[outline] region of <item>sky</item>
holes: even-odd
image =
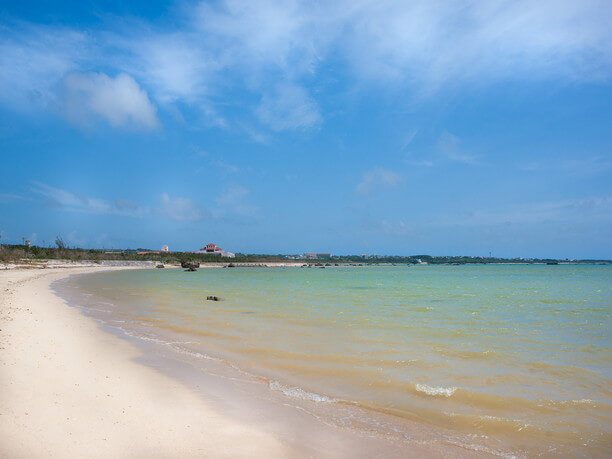
[[[612,258],[612,26],[612,2],[605,0],[488,0],[363,0],[305,1],[240,0],[189,2],[67,0],[62,2],[1,2],[0,15],[0,243],[20,243],[24,237],[37,245],[52,245],[59,234],[72,247],[158,249],[166,243],[173,250],[196,250],[211,241],[231,252],[282,254],[329,252],[334,254],[461,255],[511,257]]]

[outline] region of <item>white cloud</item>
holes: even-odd
[[[479,157],[476,155],[466,153],[460,149],[461,140],[459,137],[448,132],[443,132],[438,139],[437,146],[438,151],[447,159],[456,162],[472,165],[476,165],[480,164]]]
[[[64,210],[76,212],[84,212],[94,214],[127,216],[138,218],[157,216],[167,219],[182,222],[193,222],[203,220],[208,216],[208,212],[192,200],[180,197],[172,198],[166,193],[161,194],[158,205],[154,207],[140,205],[126,199],[108,200],[83,196],[67,190],[52,187],[35,181],[33,191],[45,197],[48,205]]]
[[[226,127],[242,121],[227,119],[236,109],[236,93],[241,95],[241,104],[254,111],[260,120],[274,130],[314,128],[322,119],[317,101],[303,89],[326,70],[335,76],[342,75],[343,86],[382,90],[410,89],[409,93],[432,95],[446,88],[511,80],[528,81],[561,81],[568,84],[608,80],[612,75],[612,29],[609,25],[612,3],[599,0],[502,0],[483,2],[468,0],[399,0],[315,2],[303,0],[230,0],[186,6],[171,23],[150,23],[136,20],[105,24],[104,29],[91,29],[84,33],[62,27],[21,24],[0,29],[0,100],[21,107],[33,105],[32,100],[53,101],[56,86],[69,72],[83,72],[93,68],[107,68],[115,74],[127,73],[136,77],[160,104],[186,103],[199,108],[207,124]],[[149,128],[157,122],[147,94],[137,85],[91,77],[89,94],[119,86],[134,96],[131,106],[109,107],[97,107],[93,112],[115,125],[123,125],[126,120]],[[319,79],[324,92],[327,79]],[[262,103],[254,109],[254,99]]]
[[[389,187],[398,185],[401,181],[401,176],[395,172],[380,168],[376,168],[363,174],[362,181],[358,184],[356,189],[359,194],[365,195],[370,193],[381,187]]]
[[[159,211],[161,215],[172,220],[183,222],[194,222],[204,220],[207,216],[207,212],[195,202],[189,199],[180,197],[176,198],[172,198],[166,193],[162,193],[160,200],[160,207]]]
[[[217,167],[229,173],[235,174],[236,173],[240,170],[237,166],[222,159],[212,160],[212,164]]]
[[[430,89],[459,82],[504,79],[562,78],[571,81],[591,81],[609,77],[612,69],[611,31],[609,25],[612,6],[599,0],[542,0],[538,2],[527,0],[503,0],[492,2],[433,0],[400,0],[316,2],[255,0],[245,1],[229,0],[212,5],[202,2],[192,24],[211,52],[224,67],[236,69],[257,79],[262,71],[282,69],[279,76],[294,78],[313,74],[332,56],[348,63],[355,79],[416,85]]]
[[[9,193],[0,193],[0,203],[8,203],[12,202],[19,201],[27,200],[28,198],[25,197],[17,194]]]
[[[433,167],[435,163],[431,160],[407,160],[406,162],[408,165],[420,167]]]
[[[348,32],[343,35],[343,47],[358,72],[371,79],[415,83],[430,89],[459,82],[499,79],[523,79],[546,78],[574,80],[597,80],[611,76],[612,52],[609,45],[612,37],[608,23],[612,9],[611,4],[595,0],[544,0],[536,2],[524,0],[486,2],[430,0],[407,1],[385,0],[376,2],[363,2],[352,8],[347,20]]]
[[[77,124],[86,125],[97,119],[103,119],[115,127],[134,127],[155,128],[158,124],[155,107],[150,101],[147,94],[131,76],[122,73],[113,78],[101,73],[71,73],[64,78],[64,88],[63,107],[68,119]]]
[[[259,209],[248,202],[247,198],[250,193],[250,190],[244,187],[237,185],[233,185],[226,189],[216,200],[217,204],[218,204],[217,215],[221,217],[230,217],[235,216],[249,218],[253,218],[259,216]]]
[[[290,129],[304,129],[311,128],[317,125],[321,122],[321,117],[317,104],[308,94],[305,89],[295,85],[283,84],[276,88],[274,93],[265,95],[256,111],[258,117],[261,122],[269,126],[276,131],[280,131]]]
[[[219,69],[219,64],[215,62],[215,58],[199,40],[203,39],[186,29],[173,33],[159,33],[153,32],[148,29],[137,28],[126,37],[116,39],[117,46],[129,52],[128,56],[122,64],[146,83],[151,89],[156,99],[163,103],[167,103],[182,100],[188,103],[200,101],[210,93],[209,81]]]
[[[0,28],[0,100],[18,110],[25,111],[45,107],[55,102],[55,86],[65,74],[78,68],[83,63],[91,49],[91,40],[86,34],[72,30],[47,26],[34,26],[20,23],[18,29]]]
[[[311,70],[325,41],[324,34],[328,29],[325,16],[318,16],[315,11],[325,12],[321,5],[292,0],[281,2],[270,0],[244,1],[229,0],[220,2],[214,6],[204,2],[200,3],[193,23],[197,32],[211,41],[219,61],[225,66],[248,70],[249,78],[258,78],[263,67],[270,66],[283,69],[286,74],[300,73]]]
[[[42,183],[34,182],[33,191],[45,197],[49,205],[66,210],[91,213],[96,214],[111,214],[135,217],[142,217],[149,214],[150,210],[146,207],[137,205],[131,201],[123,199],[119,199],[112,201],[96,198],[82,196],[63,189],[55,188]]]
[[[232,186],[217,198],[217,203],[221,205],[234,205],[242,201],[250,192],[249,190],[241,186]]]

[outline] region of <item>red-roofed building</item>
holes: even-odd
[[[215,244],[213,243],[208,243],[207,245],[199,250],[200,252],[209,253],[213,253],[222,252],[222,249]]]
[[[193,253],[196,253],[214,255],[219,255],[225,257],[234,258],[236,254],[224,251],[214,243],[209,243],[204,247],[201,248],[197,251]]]

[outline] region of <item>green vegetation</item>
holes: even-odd
[[[14,262],[51,260],[90,261],[95,262],[105,260],[128,261],[155,261],[163,263],[180,263],[184,261],[196,261],[201,263],[214,262],[228,262],[230,259],[216,255],[200,254],[185,252],[151,253],[138,254],[141,252],[150,252],[146,249],[111,250],[93,249],[67,248],[60,238],[60,243],[56,243],[57,247],[46,247],[19,245],[0,245],[0,262],[5,263]],[[236,254],[235,258],[230,260],[234,263],[288,261],[284,257],[271,255],[250,255]]]
[[[186,252],[152,253],[139,254],[138,252],[150,252],[146,249],[111,250],[68,248],[62,239],[58,237],[55,247],[46,247],[19,245],[0,245],[0,263],[33,262],[48,260],[90,261],[97,262],[104,260],[127,261],[154,261],[168,264],[189,261],[204,263],[220,262],[245,263],[295,262],[319,266],[329,266],[340,264],[374,265],[381,264],[415,264],[419,263],[440,264],[478,264],[501,263],[546,263],[569,262],[570,260],[540,259],[529,259],[515,258],[511,259],[487,257],[449,256],[416,255],[412,256],[335,256],[323,259],[301,259],[296,256],[253,254],[236,254],[235,258],[230,259],[221,257],[217,255],[199,254]],[[610,260],[571,260],[571,262],[584,263],[610,263]]]
[[[411,256],[352,256],[332,257],[333,262],[344,262],[370,264],[415,264],[419,263],[438,264],[480,264],[503,263],[515,263],[519,264],[530,263],[565,263],[569,262],[576,263],[610,263],[610,260],[570,260],[528,258],[506,258],[484,257],[462,256],[441,256],[419,255]]]

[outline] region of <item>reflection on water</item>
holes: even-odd
[[[490,437],[501,438],[516,453],[543,453],[604,456],[611,445],[612,416],[611,347],[612,266],[489,265],[485,266],[415,266],[311,269],[289,268],[202,269],[194,273],[166,269],[100,273],[74,279],[85,292],[94,295],[90,307],[113,313],[100,315],[103,320],[111,320],[134,333],[168,340],[180,338],[184,352],[224,359],[268,381],[271,389],[313,401],[347,403],[452,430],[474,442]],[[222,298],[219,302],[206,301],[208,294]]]

